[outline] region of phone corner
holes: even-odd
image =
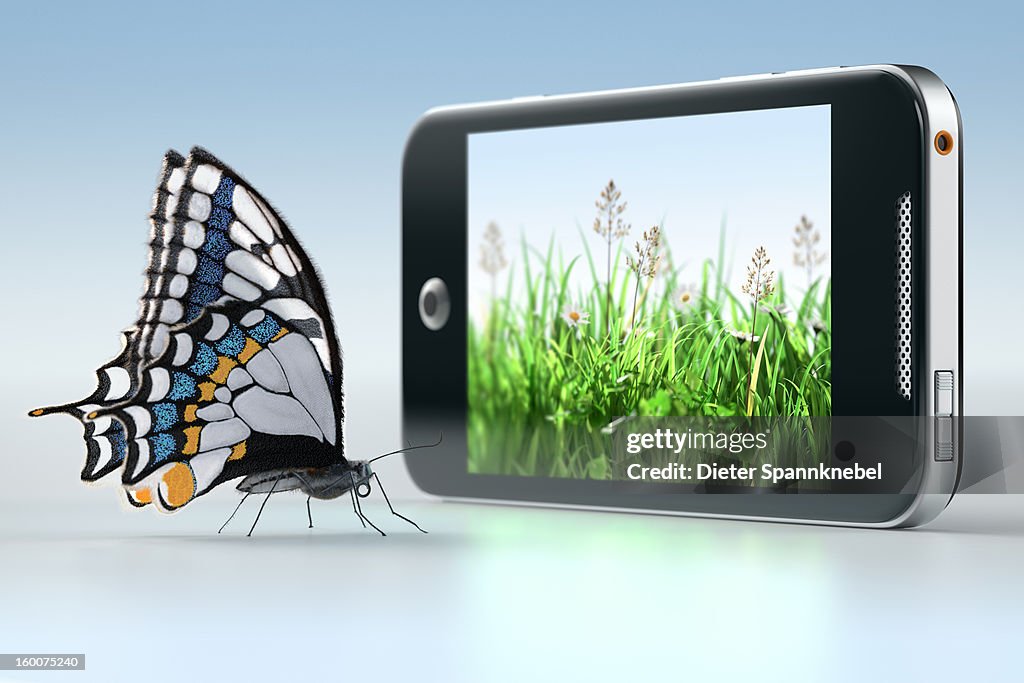
[[[422,141],[429,136],[445,116],[450,107],[439,106],[426,109],[415,121],[406,136],[403,148],[401,165],[403,181],[411,160],[418,149],[422,145]]]

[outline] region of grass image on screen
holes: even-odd
[[[469,137],[468,387],[468,468],[471,473],[604,479],[611,477],[608,431],[617,417],[629,416],[831,416],[830,113],[828,105],[786,109],[475,134]]]

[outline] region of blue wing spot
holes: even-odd
[[[110,441],[112,449],[112,462],[121,462],[124,458],[127,446],[126,441],[126,436],[122,426],[119,422],[115,422],[111,427],[106,436]]]
[[[182,372],[173,372],[173,384],[171,390],[168,395],[169,399],[177,401],[188,399],[195,395],[197,388],[194,378]]]
[[[185,319],[187,323],[194,320],[200,316],[204,307],[189,303],[186,307],[186,314]]]
[[[227,230],[233,217],[233,214],[225,208],[218,207],[214,207],[207,222],[209,226],[218,230],[225,231]]]
[[[151,410],[153,417],[153,431],[159,432],[167,430],[178,422],[178,413],[175,404],[167,402],[152,405]]]
[[[195,359],[189,369],[194,375],[204,376],[209,374],[216,368],[217,362],[217,355],[214,349],[208,344],[204,342],[199,342],[194,353]]]
[[[218,299],[221,292],[219,288],[207,284],[199,283],[195,283],[190,294],[190,301],[200,307],[204,306]]]
[[[266,344],[280,331],[281,326],[275,318],[268,313],[258,324],[249,329],[249,335],[256,341],[261,344]]]
[[[246,335],[235,325],[233,325],[229,331],[216,345],[217,353],[235,358],[244,348]]]
[[[212,231],[207,233],[206,240],[203,246],[203,251],[216,260],[222,261],[227,254],[231,251],[232,247],[224,233],[219,231]]]
[[[224,265],[205,255],[200,255],[195,273],[195,277],[197,281],[215,285],[219,285],[223,278],[224,274]]]
[[[153,462],[162,462],[172,455],[176,449],[176,443],[174,437],[167,433],[159,433],[148,438]]]
[[[232,207],[233,191],[236,183],[230,178],[226,176],[222,176],[220,183],[212,198],[213,203],[217,206],[228,208]]]

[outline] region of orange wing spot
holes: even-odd
[[[250,337],[247,336],[243,350],[238,354],[238,358],[242,365],[246,363],[262,348],[260,344]]]
[[[163,476],[162,480],[166,493],[163,498],[171,507],[179,507],[190,501],[195,494],[196,482],[193,472],[187,463],[175,463]]]
[[[214,392],[216,388],[216,384],[213,382],[203,382],[198,385],[200,393],[199,402],[213,401],[214,396]]]
[[[278,333],[275,334],[271,339],[271,341],[276,341],[285,335],[289,333],[288,329],[282,326]]]
[[[130,492],[135,501],[143,505],[152,503],[152,495],[149,488],[144,488],[131,491]]]
[[[209,378],[218,384],[224,384],[230,371],[237,365],[237,362],[229,357],[225,356],[219,356],[218,360],[218,364],[214,371],[210,373]]]
[[[183,430],[186,436],[186,442],[181,452],[185,455],[193,455],[197,452],[199,444],[199,438],[202,427],[198,425],[194,426],[188,427]]]
[[[183,415],[185,422],[193,422],[197,419],[196,414],[198,408],[197,404],[190,404],[185,407]]]
[[[234,446],[231,451],[231,453],[228,458],[228,460],[236,460],[240,459],[245,456],[247,450],[247,446],[246,441],[242,441]]]

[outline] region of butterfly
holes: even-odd
[[[95,481],[119,469],[127,501],[135,507],[154,506],[162,512],[174,512],[223,483],[242,478],[236,489],[247,494],[266,493],[260,514],[271,494],[295,490],[305,493],[311,529],[310,498],[331,499],[348,494],[360,522],[384,533],[363,515],[359,499],[370,495],[373,479],[393,514],[420,528],[394,510],[370,462],[417,446],[362,461],[346,459],[343,440],[344,403],[340,346],[320,275],[280,214],[236,172],[202,148],[193,148],[187,158],[171,150],[165,156],[153,203],[145,283],[137,321],[122,332],[122,352],[96,370],[96,390],[80,401],[32,410],[30,416],[66,413],[82,422],[87,448],[82,480]]]

